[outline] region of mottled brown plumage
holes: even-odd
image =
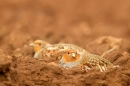
[[[68,68],[66,67],[70,68],[78,66],[82,66],[81,65],[85,67],[87,69],[94,68],[98,68],[101,72],[107,70],[107,67],[111,66],[115,66],[113,64],[104,58],[100,57],[100,56],[88,53],[84,53],[80,54],[75,51],[76,52],[69,51],[64,54],[63,55],[60,61],[60,65],[65,68]],[[75,54],[75,56],[74,58],[72,54]]]
[[[66,67],[70,68],[78,66],[82,66],[80,65],[84,66],[85,69],[96,68],[97,68],[101,71],[103,71],[107,70],[108,65],[109,66],[113,66],[113,64],[104,58],[100,56],[92,54],[91,54],[82,48],[75,45],[69,44],[56,44],[52,45],[42,40],[36,40],[35,42],[30,45],[33,45],[35,54],[34,57],[35,58],[39,58],[37,59],[44,57],[61,57],[60,60],[60,66],[64,67],[65,69]]]
[[[35,42],[30,44],[32,46],[33,46],[35,54],[34,53],[34,58],[42,58],[44,56],[53,57],[54,54],[55,57],[59,57],[57,56],[64,54],[62,53],[70,49],[76,50],[78,53],[84,53],[82,52],[90,53],[88,52],[82,48],[72,44],[56,44],[52,45],[45,41],[41,40],[36,40]]]

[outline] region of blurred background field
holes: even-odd
[[[96,0],[92,1],[88,0],[63,0],[65,1],[58,0],[52,1],[54,0],[34,0],[36,1],[28,0],[10,0],[12,1],[6,0],[1,0],[0,3],[0,47],[4,47],[2,48],[5,49],[5,41],[9,43],[18,39],[18,41],[16,41],[17,47],[23,46],[22,41],[26,42],[23,40],[38,39],[43,39],[52,43],[57,43],[61,42],[74,43],[78,45],[85,44],[101,36],[108,36],[121,37],[126,39],[130,39],[130,1],[128,0],[123,1],[121,0],[106,0],[108,1],[100,0]],[[17,48],[13,46],[12,44],[12,48]],[[127,44],[129,43],[127,40]]]
[[[84,38],[84,41],[90,40],[94,38],[96,38],[100,36],[109,35],[119,37],[125,37],[129,38],[130,32],[130,1],[128,0],[124,1],[120,0],[106,0],[108,1],[100,0],[96,0],[92,1],[88,0],[63,0],[65,1],[58,0],[52,1],[54,0],[34,0],[36,1],[28,0],[10,0],[12,1],[5,0],[1,0],[0,3],[0,37],[2,41],[4,39],[3,35],[8,34],[8,36],[12,34],[12,33],[16,33],[15,36],[19,35],[19,33],[24,36],[26,36],[24,34],[31,36],[36,36],[39,38],[54,42],[52,39],[55,39],[55,42],[59,42],[65,39],[65,38],[69,38],[70,40],[68,41],[75,41],[75,43],[82,42],[82,43],[84,42],[79,40]]]

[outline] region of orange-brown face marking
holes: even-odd
[[[52,44],[47,43],[46,41],[40,40],[36,40],[35,42],[30,44],[30,46],[33,46],[34,48],[34,52],[36,53],[37,52],[46,46],[50,46]]]
[[[80,59],[80,55],[78,54],[77,53],[75,50],[71,50],[69,51],[68,51],[63,55],[65,64],[66,63],[69,62],[75,62],[79,60]]]
[[[43,48],[40,46],[45,44],[45,42],[40,40],[36,40],[34,43],[34,51],[37,52]]]
[[[40,45],[37,43],[35,43],[34,50],[36,52],[37,52],[42,49]]]

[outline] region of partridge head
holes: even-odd
[[[65,68],[71,68],[76,66],[80,64],[81,58],[80,54],[78,54],[76,50],[69,50],[65,52],[62,56],[61,60],[60,61],[60,65]]]
[[[48,46],[50,46],[52,45],[47,42],[42,40],[37,40],[35,41],[29,45],[32,46],[35,54],[34,55],[35,59],[36,58],[40,56],[43,49]]]

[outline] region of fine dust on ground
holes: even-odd
[[[100,0],[96,1],[82,0],[80,1],[76,0],[64,1],[56,0],[55,2],[52,0],[38,0],[34,1],[30,0],[26,1],[27,0],[11,0],[13,1],[0,0],[0,7],[1,8],[0,15],[0,86],[130,86],[130,20],[129,22],[130,16],[130,1],[121,1],[117,0],[113,1],[108,1]],[[92,69],[86,72],[77,67],[70,69],[65,69],[61,67],[54,63],[58,61],[55,59],[51,59],[38,60],[33,58],[33,51],[29,44],[37,39],[45,40],[52,44],[59,43],[69,43],[77,45],[87,50],[88,52],[102,56],[107,59],[115,65],[119,65],[119,67],[113,68],[108,68],[108,70],[104,72],[99,72],[99,70]],[[114,47],[118,48],[103,55],[103,53],[109,50]]]

